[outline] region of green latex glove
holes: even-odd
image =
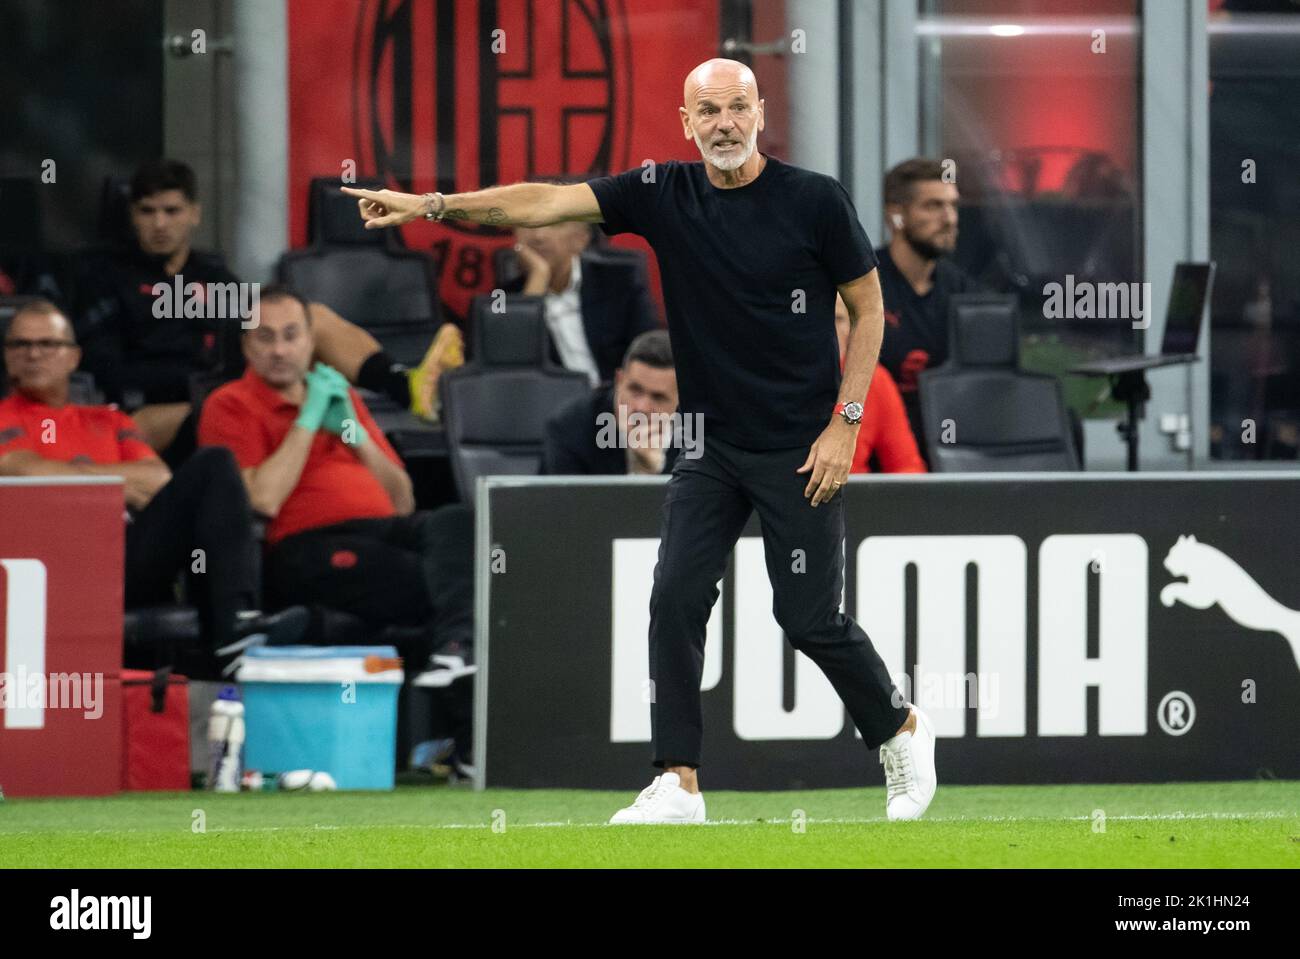
[[[362,445],[366,440],[366,430],[357,417],[350,396],[350,387],[345,377],[332,367],[318,362],[313,372],[314,376],[321,382],[329,385],[333,392],[333,396],[321,422],[321,428],[339,437],[354,448]]]
[[[340,395],[346,395],[350,387],[345,377],[333,367],[318,361],[309,375],[313,376],[327,383]]]
[[[357,416],[349,395],[345,394],[341,397],[333,397],[323,419],[321,428],[341,438],[346,443],[354,448],[363,445],[367,438],[367,432]]]
[[[320,428],[331,403],[337,394],[337,386],[331,381],[321,376],[319,363],[316,368],[305,375],[306,393],[299,414],[294,424],[314,432]]]

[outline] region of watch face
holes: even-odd
[[[850,402],[844,406],[843,414],[848,421],[852,423],[858,422],[862,417],[864,410],[863,404],[856,402]]]

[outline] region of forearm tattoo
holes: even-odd
[[[485,224],[494,225],[504,222],[507,218],[505,211],[498,207],[493,207],[482,213],[480,222]],[[462,208],[452,208],[445,211],[442,218],[448,220],[474,220],[474,214]]]

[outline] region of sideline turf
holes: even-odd
[[[546,790],[491,790],[479,793],[456,786],[404,786],[391,793],[213,795],[204,793],[132,794],[102,799],[8,800],[0,804],[0,867],[439,867],[450,866],[767,867],[792,866],[867,867],[1300,867],[1300,781],[1255,781],[1158,785],[942,786],[925,819],[902,824],[883,819],[884,789],[705,793],[710,825],[607,827],[603,822],[635,793]],[[197,809],[203,812],[207,832],[193,831]]]

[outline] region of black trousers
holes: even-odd
[[[273,605],[303,604],[350,613],[371,627],[400,626],[423,627],[418,643],[401,651],[414,671],[423,670],[428,653],[456,643],[466,652],[473,648],[473,516],[467,508],[451,504],[433,511],[419,511],[404,517],[361,519],[308,530],[285,538],[266,552],[266,588]]]
[[[192,598],[212,649],[233,642],[236,612],[258,607],[258,558],[252,530],[251,508],[233,454],[224,447],[208,447],[194,453],[125,529],[125,603],[128,608],[174,602],[174,584],[182,570],[187,573]],[[202,564],[197,572],[194,550],[202,550]]]
[[[729,557],[753,509],[759,513],[776,618],[791,645],[811,658],[829,679],[870,750],[894,736],[909,716],[884,664],[859,624],[838,610],[844,581],[844,531],[843,492],[814,508],[803,495],[810,474],[795,474],[808,456],[808,447],[749,452],[710,437],[700,444],[702,455],[695,459],[678,456],[662,507],[661,540],[651,597],[649,635],[653,761],[656,766],[700,765],[702,733],[701,686],[706,626]],[[795,550],[802,550],[803,565],[796,564]]]

